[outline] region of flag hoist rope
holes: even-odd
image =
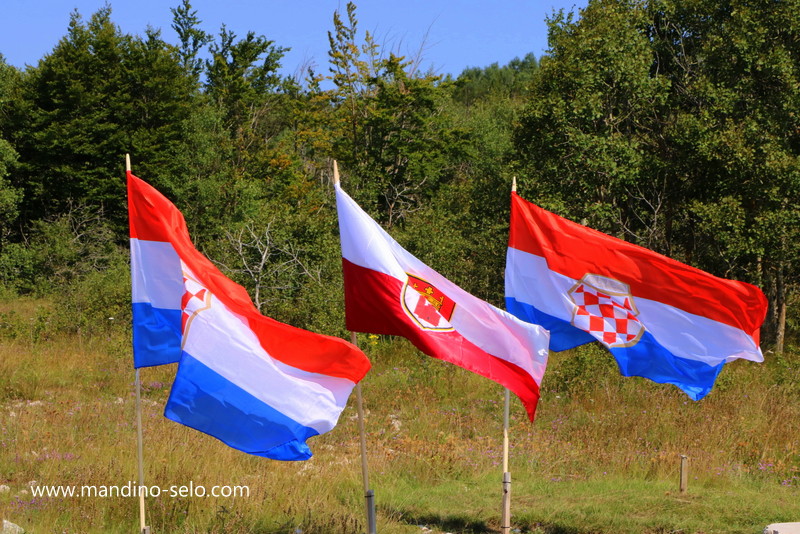
[[[377,534],[374,493],[369,486],[368,466],[366,452],[366,438],[363,407],[363,401],[360,381],[355,386],[357,403],[358,421],[360,440],[361,459],[366,511],[368,528],[367,534]],[[334,159],[333,164],[333,172],[334,184],[339,184],[338,162]],[[351,343],[358,347],[357,336],[355,332],[351,332]]]
[[[144,491],[142,491],[144,484],[143,449],[142,415],[141,406],[141,391],[140,370],[136,367],[135,372],[136,417],[137,429],[138,489],[137,490],[139,498],[139,508],[140,530],[140,534],[149,534],[150,530],[146,523]],[[126,153],[126,172],[131,172],[130,156]]]

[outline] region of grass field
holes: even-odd
[[[552,355],[536,420],[531,425],[517,399],[512,400],[511,453],[513,526],[522,533],[758,533],[771,522],[800,521],[800,376],[797,353],[778,357],[768,354],[766,364],[739,362],[726,366],[712,394],[694,403],[674,387],[618,376],[611,356],[594,346]],[[52,334],[47,323],[58,317],[51,302],[17,300],[0,304],[0,516],[34,533],[130,533],[138,530],[138,499],[131,497],[35,497],[30,486],[122,486],[137,479],[133,374],[128,334],[123,326],[109,326],[102,335]],[[495,383],[420,354],[405,341],[359,336],[374,368],[363,382],[371,485],[376,494],[379,533],[460,532],[499,533],[501,492],[502,389]],[[160,486],[248,486],[248,497],[148,497],[148,521],[154,533],[355,533],[365,531],[358,436],[353,397],[334,431],[309,441],[315,456],[307,462],[282,463],[246,455],[162,417],[174,367],[142,369],[146,484]],[[680,454],[689,456],[689,488],[685,494],[678,491]]]

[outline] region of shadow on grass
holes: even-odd
[[[495,534],[497,530],[489,527],[485,521],[472,519],[463,515],[451,514],[452,515],[429,513],[417,513],[406,510],[384,508],[382,512],[391,517],[395,517],[397,521],[411,525],[434,527],[438,530],[461,534]]]
[[[498,525],[490,525],[485,521],[472,518],[462,515],[454,514],[416,513],[397,509],[389,510],[384,508],[383,512],[398,518],[400,522],[411,525],[422,526],[454,534],[495,534],[501,531]],[[593,534],[597,531],[586,530],[554,524],[535,523],[531,525],[519,526],[512,526],[512,532],[543,534]]]
[[[597,531],[589,530],[582,530],[574,527],[570,527],[554,524],[546,524],[538,523],[530,527],[520,529],[520,532],[542,534],[596,534]]]
[[[454,534],[497,534],[500,530],[499,525],[490,525],[485,521],[454,514],[414,513],[398,510],[383,510],[399,518],[400,522],[411,525],[423,526]],[[538,523],[523,525],[514,525],[512,520],[512,532],[518,533],[543,534],[597,534],[597,530],[587,530],[574,527],[555,524]]]

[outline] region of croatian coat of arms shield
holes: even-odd
[[[408,279],[404,286],[401,298],[404,310],[420,328],[427,330],[449,331],[454,329],[449,321],[452,317],[456,304],[442,292],[430,283],[416,276],[407,273]]]
[[[640,339],[645,330],[641,322],[637,319],[638,311],[628,285],[618,280],[595,274],[587,274],[567,292],[574,305],[571,324],[589,333],[609,348],[628,347],[635,345]]]

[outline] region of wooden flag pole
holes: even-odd
[[[136,407],[137,433],[138,463],[138,485],[137,490],[139,497],[139,508],[140,530],[141,534],[149,534],[150,530],[146,523],[144,490],[143,443],[142,421],[141,402],[141,390],[140,371],[137,367],[135,371]]]
[[[509,534],[511,527],[510,521],[511,519],[510,505],[511,489],[511,475],[508,464],[509,458],[509,423],[510,401],[510,391],[505,388],[504,401],[504,408],[503,417],[504,421],[503,432],[503,471],[502,494],[502,507],[501,530],[502,534]],[[512,192],[516,192],[517,188],[516,177],[514,176],[512,180]]]
[[[684,455],[680,455],[680,480],[679,489],[680,493],[686,493],[688,486],[688,456]]]
[[[137,367],[135,371],[135,382],[136,402],[135,407],[136,411],[137,431],[138,481],[137,493],[139,497],[139,508],[140,530],[140,534],[150,534],[150,530],[146,523],[144,490],[143,439],[141,401],[141,390],[140,371]],[[130,154],[125,154],[126,164],[126,172],[131,172]]]
[[[360,382],[355,385],[357,404],[358,422],[360,441],[361,465],[365,499],[368,530],[368,534],[377,534],[376,519],[374,496],[374,491],[370,489],[368,472],[368,468],[366,450],[366,439],[362,392]],[[334,184],[338,185],[340,182],[337,160],[333,160],[333,172]],[[351,343],[358,347],[357,333],[351,331]]]
[[[509,470],[509,423],[510,401],[510,391],[505,388],[504,401],[504,410],[503,417],[504,421],[503,436],[503,471],[502,494],[502,508],[501,533],[506,534],[510,533],[511,525],[510,499],[511,487],[511,474]]]

